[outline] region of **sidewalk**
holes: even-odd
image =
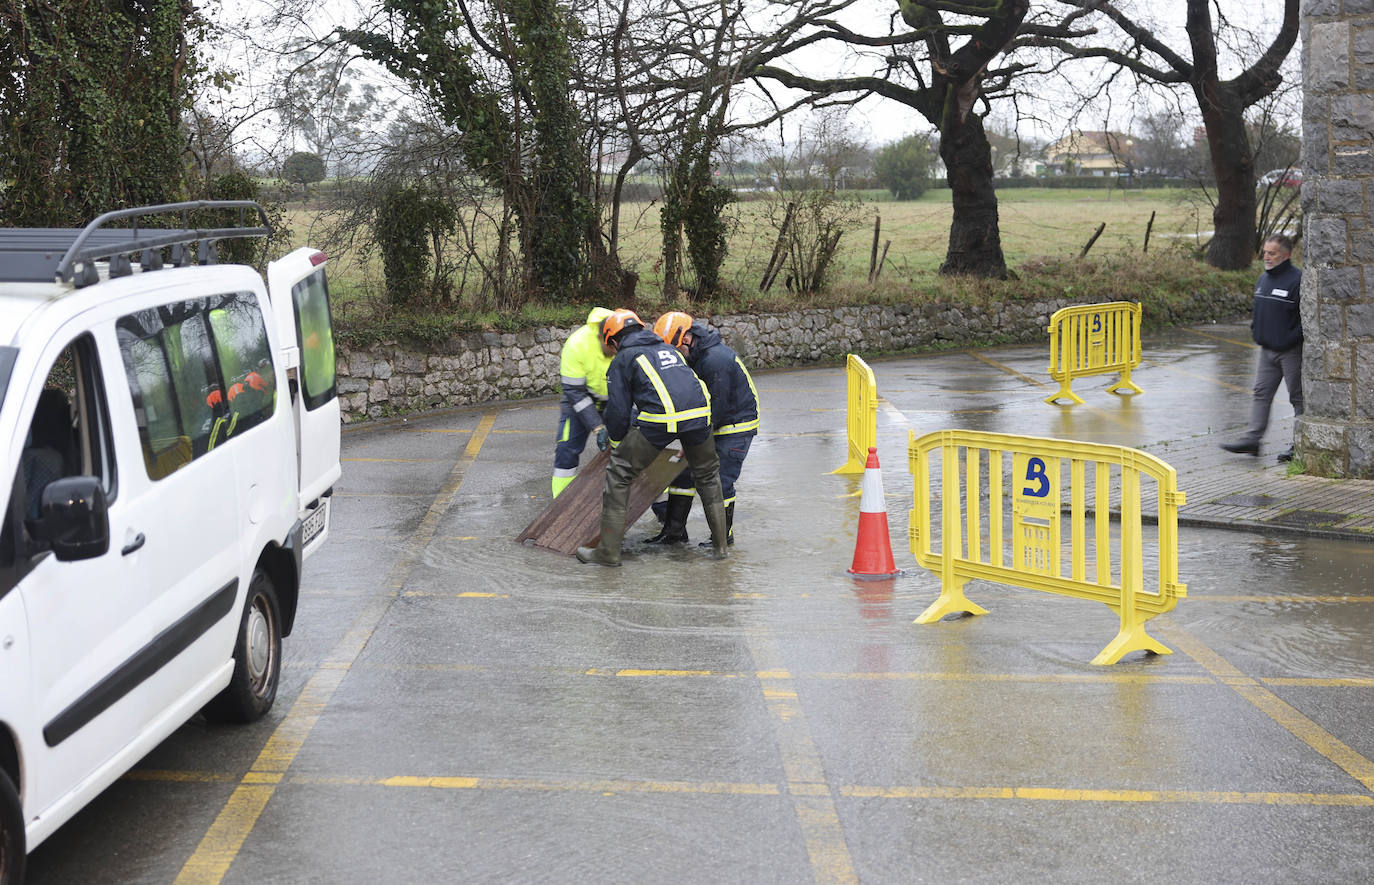
[[[1234,527],[1374,542],[1374,480],[1331,479],[1302,475],[1287,476],[1288,465],[1274,461],[1280,447],[1272,444],[1257,457],[1230,453],[1219,448],[1222,437],[1211,435],[1183,441],[1140,446],[1144,450],[1163,459],[1178,471],[1178,486],[1187,494],[1187,503],[1179,512],[1179,524]],[[1271,441],[1291,438],[1292,418],[1274,422],[1267,435]]]

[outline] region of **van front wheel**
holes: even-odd
[[[253,573],[234,651],[234,668],[230,684],[205,707],[206,717],[216,721],[247,723],[262,717],[273,705],[278,686],[281,662],[281,633],[280,608],[275,588],[270,577],[260,566]]]
[[[18,794],[7,774],[0,772],[0,885],[16,885],[24,880],[26,860],[25,832],[22,807]]]

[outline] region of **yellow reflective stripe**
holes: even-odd
[[[682,422],[699,417],[709,418],[710,412],[709,406],[665,414],[660,414],[639,412],[638,420],[653,423],[667,424],[670,431],[676,431],[676,422]]]
[[[664,424],[669,432],[676,432],[678,423],[701,417],[710,418],[710,398],[703,382],[697,379],[707,399],[707,406],[681,411],[677,410],[660,376],[645,354],[640,354],[636,360],[658,395],[665,408],[665,413],[660,414],[640,412],[637,419],[648,422]]]
[[[740,367],[744,374],[755,400],[756,409],[759,409],[761,405],[757,389],[751,375],[740,358],[737,355],[736,362]]]
[[[759,419],[755,418],[750,421],[723,426],[715,431],[715,435],[725,435],[759,429]],[[759,398],[757,389],[750,374],[741,359],[737,356],[735,360],[743,372],[754,398],[756,409],[759,410]]]
[[[715,435],[725,435],[744,432],[752,430],[757,430],[759,426],[759,419],[756,418],[751,421],[728,425],[723,426],[715,431]]]
[[[567,442],[570,438],[570,420],[565,420],[562,434],[559,440],[561,442]]]

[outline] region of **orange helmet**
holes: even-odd
[[[660,316],[654,325],[653,331],[670,346],[677,347],[681,345],[683,336],[689,331],[694,318],[685,312],[677,311],[671,311]]]
[[[642,328],[643,324],[639,317],[633,311],[626,309],[617,309],[604,319],[601,326],[601,337],[604,344],[608,344],[622,332],[631,328]]]

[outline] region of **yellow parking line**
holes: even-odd
[[[817,883],[858,883],[857,877],[827,777],[790,673],[779,665],[783,659],[779,648],[773,639],[751,634],[749,642],[750,653],[759,670],[756,677],[763,683],[762,693],[772,721],[790,798],[804,839],[814,879]]]
[[[1314,750],[1327,758],[1374,793],[1374,764],[1269,690],[1244,674],[1190,633],[1178,626],[1170,619],[1160,618],[1161,632],[1166,633],[1169,641],[1191,657],[1248,701]]]
[[[1374,678],[1351,677],[1347,678],[1333,677],[1273,677],[1260,679],[1267,685],[1285,686],[1342,687],[1374,687]]]
[[[989,358],[975,351],[967,351],[968,355],[988,365],[1019,379],[1031,384],[1042,387],[1047,386],[1045,382],[1024,374],[1004,364]]]
[[[1261,791],[1228,791],[1054,788],[1003,786],[901,786],[843,785],[834,790],[840,797],[854,799],[939,800],[1011,800],[1071,802],[1374,807],[1374,795],[1346,794]],[[565,780],[543,778],[399,775],[382,777],[298,775],[284,779],[290,784],[307,786],[373,787],[467,791],[561,792],[573,793],[780,796],[785,792],[777,783],[667,781],[631,779]],[[149,782],[222,782],[235,779],[231,774],[143,770],[136,779],[131,771],[125,778]],[[826,796],[829,789],[825,784],[788,784],[787,793],[793,796]]]
[[[1201,331],[1190,328],[1186,328],[1182,331],[1198,336],[1234,345],[1253,349],[1257,346],[1253,342],[1240,339],[1231,338]]]
[[[914,799],[1010,799],[1039,801],[1210,804],[1292,805],[1374,807],[1374,796],[1359,794],[1325,794],[1303,793],[1160,790],[1068,789],[1015,787],[842,787],[839,792],[847,798]]]
[[[468,469],[475,460],[495,420],[496,410],[485,413],[455,466],[399,558],[387,582],[390,592],[371,599],[347,632],[316,671],[284,719],[280,723],[175,880],[180,885],[216,885],[224,878],[257,820],[354,661],[359,656],[399,592],[422,553],[434,537],[439,520],[448,509]]]

